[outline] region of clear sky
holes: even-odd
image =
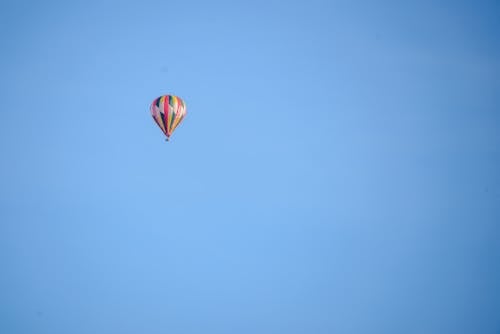
[[[187,1],[4,1],[0,7],[0,332],[14,334],[121,333],[216,334],[445,333],[500,333],[500,6],[498,1]],[[189,113],[168,144],[148,113],[152,99],[169,92],[185,99]]]

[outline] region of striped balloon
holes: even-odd
[[[176,128],[181,122],[184,118],[186,114],[186,106],[183,100],[177,96],[171,95],[164,95],[155,99],[152,103],[150,107],[150,111],[153,118],[162,131],[166,136],[168,141],[173,132]]]

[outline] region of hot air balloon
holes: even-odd
[[[182,121],[186,114],[186,105],[182,99],[174,95],[164,95],[155,99],[152,103],[150,107],[150,111],[153,118],[156,123],[162,131],[166,136],[166,140],[168,141],[173,132],[176,128]]]

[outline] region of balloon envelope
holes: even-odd
[[[152,103],[150,107],[150,111],[152,116],[154,120],[158,126],[166,136],[168,140],[177,126],[181,123],[185,116],[187,110],[184,101],[180,98],[174,95],[164,95],[155,99]]]

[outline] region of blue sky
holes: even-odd
[[[500,51],[500,6],[494,1],[289,1],[253,1],[29,2],[3,1],[0,5],[0,92],[0,333],[404,333],[498,333],[500,329]],[[147,110],[153,99],[169,92],[185,99],[189,113],[167,144]]]

